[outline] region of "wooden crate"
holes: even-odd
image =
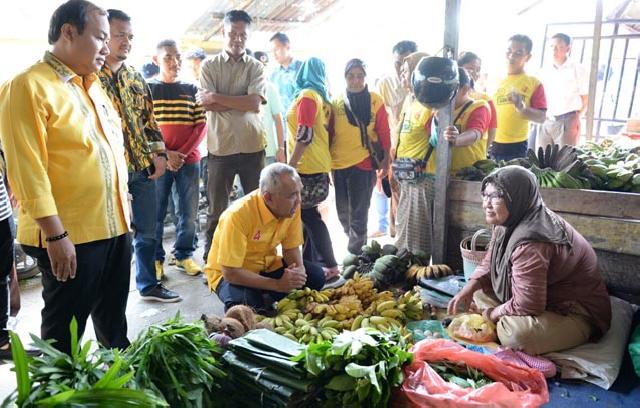
[[[542,189],[541,193],[547,206],[559,214],[586,238],[592,245],[598,255],[602,272],[611,293],[640,304],[640,194],[587,190],[553,189]],[[480,229],[489,227],[485,223],[480,194],[481,182],[458,181],[454,180],[450,182],[448,215],[449,225],[447,244],[447,263],[456,268],[461,269],[462,261],[459,249],[460,240]]]

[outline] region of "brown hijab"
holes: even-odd
[[[490,270],[492,287],[499,300],[504,303],[512,297],[512,285],[511,256],[514,250],[520,245],[531,242],[546,242],[564,245],[570,245],[572,237],[559,216],[547,208],[543,201],[539,191],[535,175],[527,169],[520,166],[506,166],[493,172],[482,181],[482,189],[483,193],[487,184],[493,184],[495,188],[503,194],[510,215],[504,225],[494,226]]]

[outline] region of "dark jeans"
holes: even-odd
[[[9,314],[9,279],[12,269],[14,261],[14,244],[10,224],[11,217],[4,220],[0,221],[0,347],[9,341],[8,331],[6,330]]]
[[[91,316],[97,338],[100,344],[108,348],[126,348],[129,344],[127,337],[126,305],[128,297],[131,265],[131,236],[127,233],[114,238],[75,245],[77,265],[76,277],[65,282],[59,282],[53,274],[46,249],[22,245],[24,252],[37,259],[42,272],[42,278],[44,307],[42,311],[41,338],[57,340],[53,345],[62,352],[71,353],[69,324],[75,315],[78,325],[78,336],[82,336],[85,330],[87,318]]]
[[[225,312],[231,307],[238,304],[248,305],[257,311],[265,310],[265,305],[263,295],[269,295],[272,301],[277,301],[285,297],[287,293],[276,292],[247,287],[231,284],[222,279],[218,285],[216,292],[219,298],[225,306]],[[307,276],[307,280],[304,286],[317,290],[321,290],[325,283],[325,277],[324,272],[321,266],[310,262],[304,261],[304,265]],[[285,266],[270,273],[261,273],[262,276],[277,279],[281,278],[284,272]]]
[[[319,263],[326,267],[331,268],[337,266],[332,246],[330,235],[326,225],[322,219],[317,207],[318,206],[307,209],[301,209],[301,216],[303,223],[304,240],[303,253],[303,258],[308,261]]]
[[[528,145],[528,141],[526,141],[515,143],[499,143],[494,141],[490,153],[491,157],[495,160],[503,160],[507,161],[516,158],[522,158],[526,157]]]
[[[167,170],[156,182],[157,210],[156,216],[155,235],[156,243],[155,260],[164,261],[165,253],[162,243],[165,217],[169,200],[171,195],[171,188],[175,182],[178,195],[178,206],[177,210],[178,222],[176,229],[176,240],[174,244],[176,259],[181,260],[192,257],[195,247],[196,219],[198,200],[199,168],[199,162],[191,164],[185,164],[176,172]]]
[[[229,196],[232,190],[235,175],[238,174],[245,194],[247,194],[258,188],[260,172],[264,166],[265,154],[264,150],[254,153],[242,153],[225,156],[216,156],[209,153],[208,160],[208,176],[207,195],[209,204],[207,216],[207,226],[205,244],[205,249],[203,257],[206,262],[212,239],[220,217],[229,204]]]
[[[366,244],[367,238],[367,231],[368,215],[373,188],[376,180],[375,172],[371,170],[362,170],[355,166],[348,168],[334,171],[333,174],[337,214],[345,233],[349,237],[348,246],[349,252],[353,254],[360,254],[362,246]]]
[[[154,261],[155,262],[157,209],[156,200],[156,185],[155,181],[149,179],[146,170],[138,172],[133,172],[129,173],[128,187],[133,199],[132,202],[132,220],[134,227],[134,233],[133,244],[135,259],[135,265],[136,287],[139,292],[142,293],[156,286],[157,282],[156,279]]]

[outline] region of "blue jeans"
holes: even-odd
[[[493,160],[501,160],[508,161],[515,158],[523,158],[527,156],[528,141],[522,141],[524,142],[510,143],[503,143],[493,142],[492,148],[490,154]]]
[[[136,289],[141,293],[152,288],[157,284],[154,265],[156,244],[156,183],[148,178],[146,170],[129,173],[129,178],[128,185],[129,191],[133,198],[132,205],[132,221],[134,228],[134,233],[133,244],[135,260]]]
[[[194,240],[196,229],[196,219],[198,200],[199,168],[199,162],[191,164],[185,164],[176,172],[167,170],[165,174],[156,181],[157,191],[156,243],[155,260],[164,261],[165,253],[162,243],[164,225],[163,221],[166,214],[172,186],[175,182],[178,198],[177,218],[178,222],[176,229],[175,254],[177,260],[182,260],[191,257],[195,249]]]
[[[378,231],[386,233],[388,228],[389,223],[388,219],[389,207],[389,198],[382,192],[374,188],[373,196],[374,196],[376,210],[378,217]]]

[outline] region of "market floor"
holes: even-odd
[[[179,293],[184,300],[176,303],[161,303],[142,300],[135,288],[135,273],[132,267],[130,294],[127,305],[128,333],[129,338],[133,339],[144,329],[150,325],[167,320],[179,312],[186,322],[199,319],[202,314],[223,315],[223,305],[214,293],[210,293],[200,276],[192,277],[165,263],[165,273],[168,279],[165,283],[166,287]],[[21,298],[22,304],[15,328],[25,344],[30,342],[29,333],[39,335],[41,318],[40,313],[43,306],[41,291],[40,274],[36,277],[20,282]],[[329,201],[326,205],[328,224],[329,229],[332,233],[332,240],[336,258],[340,263],[347,252],[347,239],[337,218],[334,202]],[[12,363],[0,364],[0,402],[15,389],[15,374],[11,371]],[[175,228],[171,225],[165,225],[164,250],[170,250],[175,240]],[[203,243],[200,238],[194,258],[198,264],[202,266]],[[85,340],[95,340],[95,334],[90,319],[84,336]],[[375,209],[372,205],[369,216],[369,231],[374,231],[376,218]],[[394,241],[388,235],[377,239],[382,244],[390,243]],[[205,217],[200,213],[200,227],[204,229]]]

